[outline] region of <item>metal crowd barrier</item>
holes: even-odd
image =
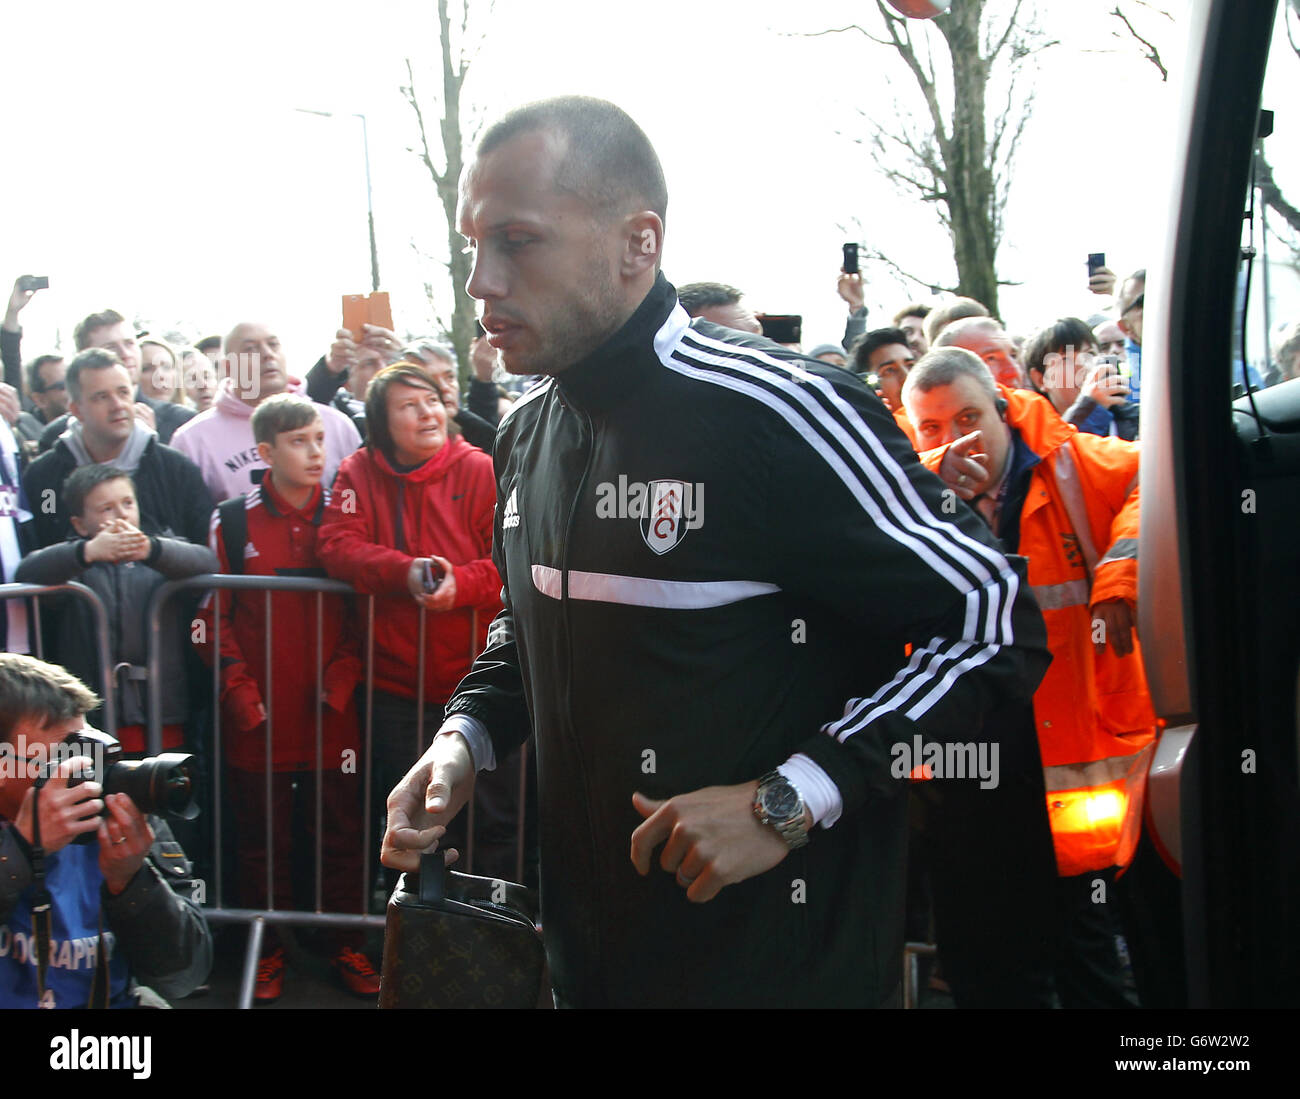
[[[300,577],[274,577],[207,574],[163,583],[154,592],[148,608],[148,712],[147,745],[150,755],[162,750],[160,657],[164,643],[161,612],[168,601],[182,591],[195,590],[212,591],[211,635],[214,728],[211,751],[213,788],[213,863],[215,902],[204,906],[206,916],[215,923],[249,923],[250,929],[240,989],[239,1007],[251,1008],[258,960],[266,925],[271,924],[360,929],[384,927],[385,916],[367,914],[370,900],[374,811],[371,795],[373,756],[374,624],[375,596],[361,594],[342,581]],[[221,683],[221,592],[263,593],[267,626],[262,654],[266,686],[264,704],[267,712],[265,788],[266,808],[265,833],[267,862],[266,909],[225,906],[223,882]],[[315,839],[315,911],[277,910],[274,906],[274,873],[272,771],[274,681],[272,592],[315,592],[316,726]],[[358,913],[322,912],[323,775],[323,597],[326,593],[367,599],[364,657],[364,763],[361,900]],[[410,764],[424,752],[426,612],[422,606],[419,619],[416,692],[417,726]],[[526,753],[521,751],[515,880],[523,879],[524,860]],[[473,799],[467,808],[465,865],[471,873],[474,865]],[[471,646],[477,635],[477,619],[471,620]],[[307,624],[289,624],[287,628],[302,628]],[[255,654],[244,654],[251,663]]]
[[[89,602],[96,624],[95,639],[101,671],[99,693],[103,703],[100,722],[104,732],[116,734],[116,716],[113,665],[108,639],[109,635],[107,612],[98,595],[88,587],[78,582],[72,581],[54,585],[39,585],[20,583],[0,584],[0,603],[15,598],[30,598],[35,644],[35,657],[44,659],[44,642],[40,610],[40,596],[70,594]]]
[[[906,942],[904,946],[903,959],[904,964],[903,985],[903,1010],[915,1009],[919,1007],[919,973],[918,958],[923,957],[934,957],[937,953],[937,948],[934,944],[917,942]]]
[[[162,610],[168,600],[184,590],[212,590],[213,716],[214,723],[212,749],[215,904],[204,904],[205,916],[214,923],[249,923],[250,929],[241,979],[239,1007],[251,1008],[257,965],[267,924],[335,928],[383,928],[386,917],[366,913],[370,899],[373,808],[370,776],[373,763],[374,615],[375,595],[362,595],[344,582],[318,578],[242,576],[209,574],[164,583],[154,593],[148,608],[148,706],[147,749],[150,756],[162,752],[162,684],[158,669],[163,645]],[[267,909],[225,907],[223,887],[222,816],[223,812],[220,692],[221,592],[263,592],[267,627],[263,650],[267,719],[265,787],[266,806]],[[315,592],[316,724],[315,841],[315,912],[274,909],[274,874],[272,772],[274,678],[272,592]],[[366,599],[363,802],[361,911],[356,913],[322,912],[323,772],[323,597],[326,593]],[[58,585],[0,584],[0,602],[14,598],[31,598],[35,617],[36,657],[45,658],[39,615],[39,597],[66,593],[89,601],[96,620],[96,642],[102,671],[100,692],[104,702],[102,723],[107,733],[117,731],[107,613],[100,598],[84,584],[70,582]],[[919,1005],[918,958],[936,955],[933,943],[907,942],[903,954],[903,1008],[912,1010]],[[427,611],[419,609],[416,698],[417,728],[411,763],[424,752],[424,681]],[[527,749],[520,751],[515,881],[524,880]],[[467,806],[465,867],[474,872],[474,799]],[[477,622],[471,621],[471,644],[477,635]]]
[[[145,745],[150,756],[163,751],[160,659],[163,645],[162,610],[169,599],[186,590],[212,591],[213,713],[212,773],[213,781],[213,863],[215,903],[203,905],[208,919],[217,923],[249,923],[250,933],[240,990],[240,1007],[251,1007],[258,958],[266,924],[348,928],[383,928],[385,916],[367,914],[370,898],[373,809],[370,777],[373,765],[374,595],[367,595],[364,673],[364,765],[361,900],[357,913],[323,913],[322,797],[323,739],[321,708],[323,693],[322,611],[324,594],[361,597],[350,585],[336,580],[296,577],[259,577],[209,574],[164,583],[154,592],[147,610],[148,641],[147,678],[148,716]],[[221,591],[263,592],[267,626],[264,646],[267,722],[265,788],[266,803],[267,909],[225,907],[224,900],[222,833],[223,814],[220,691]],[[271,597],[275,591],[316,593],[316,663],[315,912],[274,909],[274,876],[272,772],[274,676],[273,639],[275,628]],[[40,598],[67,594],[88,601],[95,619],[95,642],[101,670],[99,692],[103,702],[100,723],[106,733],[116,734],[116,708],[107,611],[95,592],[79,582],[52,585],[0,583],[0,603],[13,598],[31,599],[36,657],[44,660],[46,646],[41,626]],[[421,607],[419,619],[416,692],[417,728],[410,758],[412,764],[424,751],[426,611]],[[527,748],[520,751],[516,841],[515,880],[523,881],[525,856],[525,797],[527,777]],[[467,806],[465,869],[474,872],[474,799]],[[471,619],[471,646],[477,636],[477,617]]]

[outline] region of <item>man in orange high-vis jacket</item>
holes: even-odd
[[[1137,587],[1138,447],[1123,440],[1078,434],[1040,395],[998,386],[983,363],[962,349],[948,348],[932,353],[910,371],[903,397],[925,463],[986,519],[1007,550],[1027,557],[1029,583],[1044,615],[1053,662],[1034,697],[1034,716],[1044,771],[1048,814],[1062,889],[1079,893],[1096,910],[1117,869],[1131,862],[1140,835],[1145,778],[1155,736],[1155,721],[1133,627]],[[1110,1003],[1119,983],[1105,946],[1097,945],[1105,960],[1092,959],[1083,983],[1091,986],[1100,969],[1111,972],[1087,1002]],[[1066,929],[1072,951],[1090,938],[1099,945],[1107,934],[1099,921],[1095,937]],[[1068,901],[1066,911],[1081,911]]]

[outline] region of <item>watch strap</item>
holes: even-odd
[[[804,824],[805,804],[801,794],[788,779],[777,770],[773,770],[762,776],[759,781],[754,804],[755,814],[761,823],[770,825],[776,829],[792,851],[808,844],[808,834]],[[763,792],[765,788],[776,783],[782,783],[790,787],[796,794],[797,802],[791,815],[787,818],[777,818],[768,814],[763,807]]]

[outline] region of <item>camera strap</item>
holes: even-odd
[[[107,953],[104,932],[103,904],[101,899],[98,915],[98,944],[96,954],[96,962],[87,1009],[107,1009],[109,1005],[109,978]]]
[[[46,884],[45,858],[40,829],[40,793],[46,781],[46,775],[37,778],[33,789],[31,863],[33,879],[33,901],[31,907],[32,930],[35,939],[38,1003],[39,1008],[53,1008],[55,1004],[46,987],[46,976],[49,962],[52,933],[52,897]],[[95,968],[87,1008],[107,1008],[109,1004],[109,982],[108,963],[103,921],[103,905],[101,900],[98,916],[98,943]]]
[[[31,910],[32,928],[36,943],[36,956],[38,1007],[54,1007],[52,997],[47,997],[46,980],[51,941],[52,898],[45,881],[45,854],[43,849],[40,827],[40,793],[46,781],[46,775],[39,775],[36,780],[33,792],[31,862],[34,889]]]

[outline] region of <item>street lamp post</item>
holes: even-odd
[[[354,112],[350,115],[361,120],[366,187],[369,243],[372,286],[372,291],[379,291],[379,272],[373,206],[370,165],[368,147],[368,128],[365,113]],[[294,108],[301,113],[306,113],[328,118],[336,117],[335,113],[304,108]]]
[[[361,120],[363,140],[363,152],[365,168],[367,198],[368,224],[372,281],[372,291],[379,291],[379,274],[372,198],[370,164],[368,149],[368,133],[366,116],[362,113],[357,113],[353,115]]]

